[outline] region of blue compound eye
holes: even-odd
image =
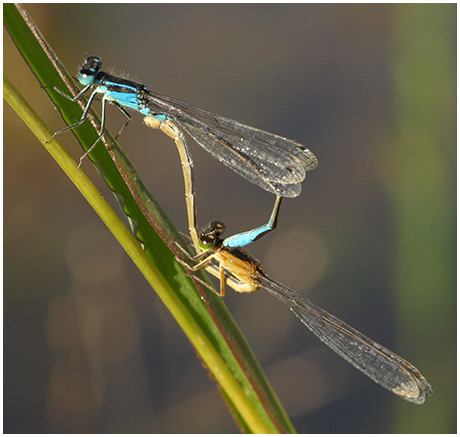
[[[83,72],[80,70],[78,77],[79,82],[84,86],[89,85],[93,82],[95,77],[94,73],[90,74]]]

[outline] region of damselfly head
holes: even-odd
[[[215,249],[219,247],[222,241],[220,237],[225,230],[225,226],[222,222],[214,221],[205,229],[199,234],[200,245],[202,249],[206,250]]]
[[[94,82],[95,78],[100,70],[102,65],[102,62],[100,58],[92,56],[86,59],[83,63],[78,73],[78,79],[81,84],[86,86],[91,84]]]

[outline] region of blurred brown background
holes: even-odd
[[[415,364],[433,385],[435,395],[422,406],[408,404],[374,384],[318,342],[284,306],[265,294],[239,295],[229,290],[225,299],[300,433],[455,432],[456,384],[455,240],[456,236],[456,4],[448,5],[49,5],[31,4],[26,7],[46,38],[72,72],[87,55],[101,56],[105,69],[116,68],[151,89],[245,123],[298,140],[315,152],[321,165],[307,176],[301,197],[284,201],[277,230],[251,247],[251,253],[261,260],[268,272]],[[204,433],[237,432],[236,426],[208,375],[175,322],[90,208],[8,106],[4,104],[4,238],[4,431],[9,433],[196,432]],[[196,170],[199,224],[223,219],[229,234],[265,223],[274,197],[232,173],[190,141]],[[144,127],[139,114],[119,139],[151,190],[180,230],[187,230],[182,176],[175,146],[169,139]],[[54,131],[64,125],[4,31],[4,72]],[[115,108],[108,108],[108,125],[116,133],[122,120]],[[59,137],[78,159],[82,152],[71,134]],[[100,187],[108,199],[111,195],[101,180]],[[87,160],[84,170],[95,174]]]

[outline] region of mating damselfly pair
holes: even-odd
[[[316,168],[318,161],[312,152],[295,141],[248,126],[227,118],[216,115],[175,99],[151,92],[144,85],[105,73],[101,69],[102,63],[99,57],[88,57],[79,70],[78,80],[84,87],[74,98],[56,89],[60,94],[73,101],[80,99],[90,89],[91,95],[79,121],[57,132],[53,136],[79,126],[85,121],[92,103],[98,94],[102,95],[102,122],[98,138],[80,161],[97,145],[104,135],[106,102],[114,103],[130,121],[131,117],[124,108],[134,109],[144,115],[146,124],[161,129],[174,139],[180,149],[188,198],[189,228],[197,250],[195,269],[206,268],[221,279],[221,295],[227,281],[239,292],[249,292],[264,289],[287,305],[302,322],[323,342],[335,352],[377,383],[408,401],[421,404],[432,394],[431,385],[413,365],[321,308],[285,285],[267,275],[260,264],[241,249],[276,227],[282,197],[297,197],[301,191],[301,184],[309,170]],[[188,134],[207,151],[221,162],[251,182],[276,195],[275,204],[268,223],[259,227],[224,239],[220,238],[225,228],[222,222],[214,222],[204,231],[198,234],[195,221],[193,175],[190,155],[182,131]]]

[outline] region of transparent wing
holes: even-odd
[[[260,278],[262,287],[287,305],[301,321],[305,325],[323,342],[339,355],[378,384],[409,401],[418,404],[423,404],[426,398],[432,395],[432,388],[422,374],[411,364],[402,358],[366,336],[336,317],[330,314],[293,290],[281,283],[265,275]]]
[[[302,145],[292,140],[242,124],[236,121],[216,115],[175,99],[149,92],[146,104],[152,114],[166,114],[178,124],[200,145],[209,153],[221,162],[246,179],[266,190],[285,197],[297,197],[301,191],[301,182],[306,178],[306,172],[317,167],[318,161],[315,155]]]

